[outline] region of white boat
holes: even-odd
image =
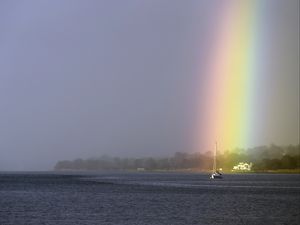
[[[210,179],[222,179],[223,177],[221,173],[217,170],[216,160],[217,152],[217,141],[216,144],[214,153],[213,168],[212,175],[211,173]]]

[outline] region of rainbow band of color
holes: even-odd
[[[214,48],[211,56],[206,75],[209,77],[204,95],[206,99],[200,110],[202,121],[198,128],[199,140],[205,140],[205,142],[211,143],[211,147],[217,140],[222,149],[231,149],[237,147],[247,147],[250,141],[252,133],[251,128],[255,118],[253,110],[254,105],[256,80],[258,75],[259,59],[258,49],[259,45],[258,24],[259,16],[259,2],[255,0],[242,0],[238,1],[220,1],[220,23],[216,26],[217,32],[214,42]]]

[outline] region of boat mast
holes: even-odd
[[[217,141],[215,144],[214,158],[213,168],[213,172],[216,172],[217,168],[216,170],[216,164],[217,150]]]

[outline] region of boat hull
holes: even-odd
[[[215,174],[215,173],[211,175],[210,178],[211,179],[222,179],[223,178],[221,174]]]

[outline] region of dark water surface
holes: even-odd
[[[94,224],[115,225],[178,225],[201,224],[205,225],[224,224],[228,225],[233,224],[274,225],[285,224],[289,225],[300,224],[300,175],[249,174],[231,175],[226,175],[224,180],[209,180],[208,175],[200,174],[170,173],[86,173],[0,173],[0,225],[90,225]]]

